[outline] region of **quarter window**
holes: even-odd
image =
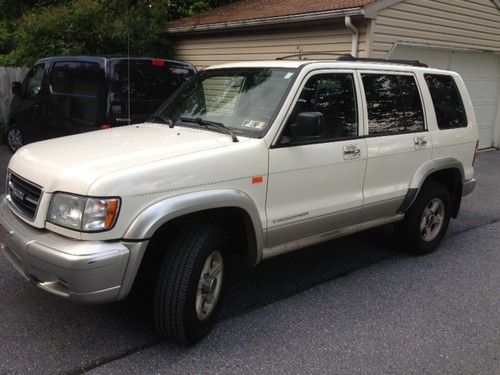
[[[298,143],[311,141],[322,142],[330,140],[354,137],[358,136],[358,120],[357,105],[354,78],[352,74],[344,73],[330,73],[326,74],[319,74],[312,77],[307,81],[287,122],[283,136],[290,137],[289,130],[290,126],[294,124],[299,113],[308,112],[319,112],[323,114],[324,121],[323,126],[323,133],[310,139],[298,140]]]
[[[458,128],[467,126],[467,120],[465,111],[460,94],[453,77],[445,75],[434,75],[426,74],[425,77],[428,87],[430,91],[435,111],[437,122],[439,129],[447,129]]]
[[[388,135],[409,132],[417,132],[425,129],[422,105],[417,85],[413,76],[405,75],[373,74],[362,74],[362,78],[367,102],[369,133],[371,135]]]

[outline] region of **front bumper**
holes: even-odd
[[[70,239],[54,233],[32,227],[19,219],[11,211],[7,204],[6,200],[2,197],[0,201],[0,243],[1,251],[18,272],[41,288],[54,294],[82,303],[101,303],[114,301],[120,299],[124,294],[120,292],[126,271],[130,253],[130,249],[120,242],[82,241]]]

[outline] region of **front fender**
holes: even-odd
[[[264,241],[264,236],[259,213],[255,204],[251,198],[245,193],[239,190],[233,189],[215,189],[190,193],[167,198],[153,204],[140,213],[132,222],[126,231],[123,237],[124,241],[130,240],[134,241],[141,240],[150,239],[160,227],[171,220],[185,215],[210,209],[234,207],[243,209],[250,217],[253,227],[256,243],[254,249],[250,249],[248,256],[249,263],[255,264],[259,263],[262,258],[262,252]]]

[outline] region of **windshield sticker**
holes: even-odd
[[[265,122],[259,121],[250,120],[246,120],[243,124],[243,126],[252,128],[262,130],[266,124]]]
[[[288,80],[289,79],[295,74],[292,72],[288,72],[284,77],[284,79]]]

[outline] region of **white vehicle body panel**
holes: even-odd
[[[113,293],[101,293],[100,301],[110,294],[125,298],[133,281],[152,231],[169,220],[179,215],[212,208],[233,206],[248,211],[256,237],[254,264],[264,258],[375,226],[394,222],[404,218],[403,202],[409,205],[429,174],[442,168],[454,168],[460,171],[465,194],[474,189],[473,164],[478,133],[473,107],[462,79],[457,73],[420,67],[380,63],[354,62],[261,61],[228,64],[207,68],[270,67],[297,68],[296,77],[267,131],[261,138],[238,137],[240,142],[233,142],[228,134],[204,129],[147,123],[50,140],[25,146],[12,157],[8,168],[15,174],[41,187],[43,192],[34,220],[29,221],[17,212],[6,213],[7,204],[0,204],[0,221],[12,233],[16,232],[12,219],[21,220],[19,233],[33,234],[41,243],[49,233],[51,247],[58,235],[69,249],[83,249],[73,241],[89,241],[85,251],[110,247],[109,243],[126,244],[117,246],[116,258],[125,264],[124,256],[129,258],[122,285],[113,287]],[[356,83],[359,137],[282,148],[278,143],[281,132],[307,78],[319,72],[348,72],[354,75]],[[360,71],[412,75],[416,77],[422,101],[426,130],[421,132],[372,137],[368,133],[368,117]],[[117,221],[111,230],[97,233],[86,233],[68,229],[49,223],[47,217],[52,195],[58,191],[91,197],[120,197],[121,205]],[[452,75],[462,95],[468,121],[468,127],[446,130],[438,129],[431,96],[424,78],[425,73]],[[346,158],[345,146],[356,146],[360,152],[356,158]],[[77,254],[66,254],[62,268],[74,261]],[[29,247],[29,241],[18,239],[17,246]],[[23,263],[12,255],[13,262]],[[84,300],[91,300],[92,296],[85,295]],[[25,249],[19,253],[30,253]]]

